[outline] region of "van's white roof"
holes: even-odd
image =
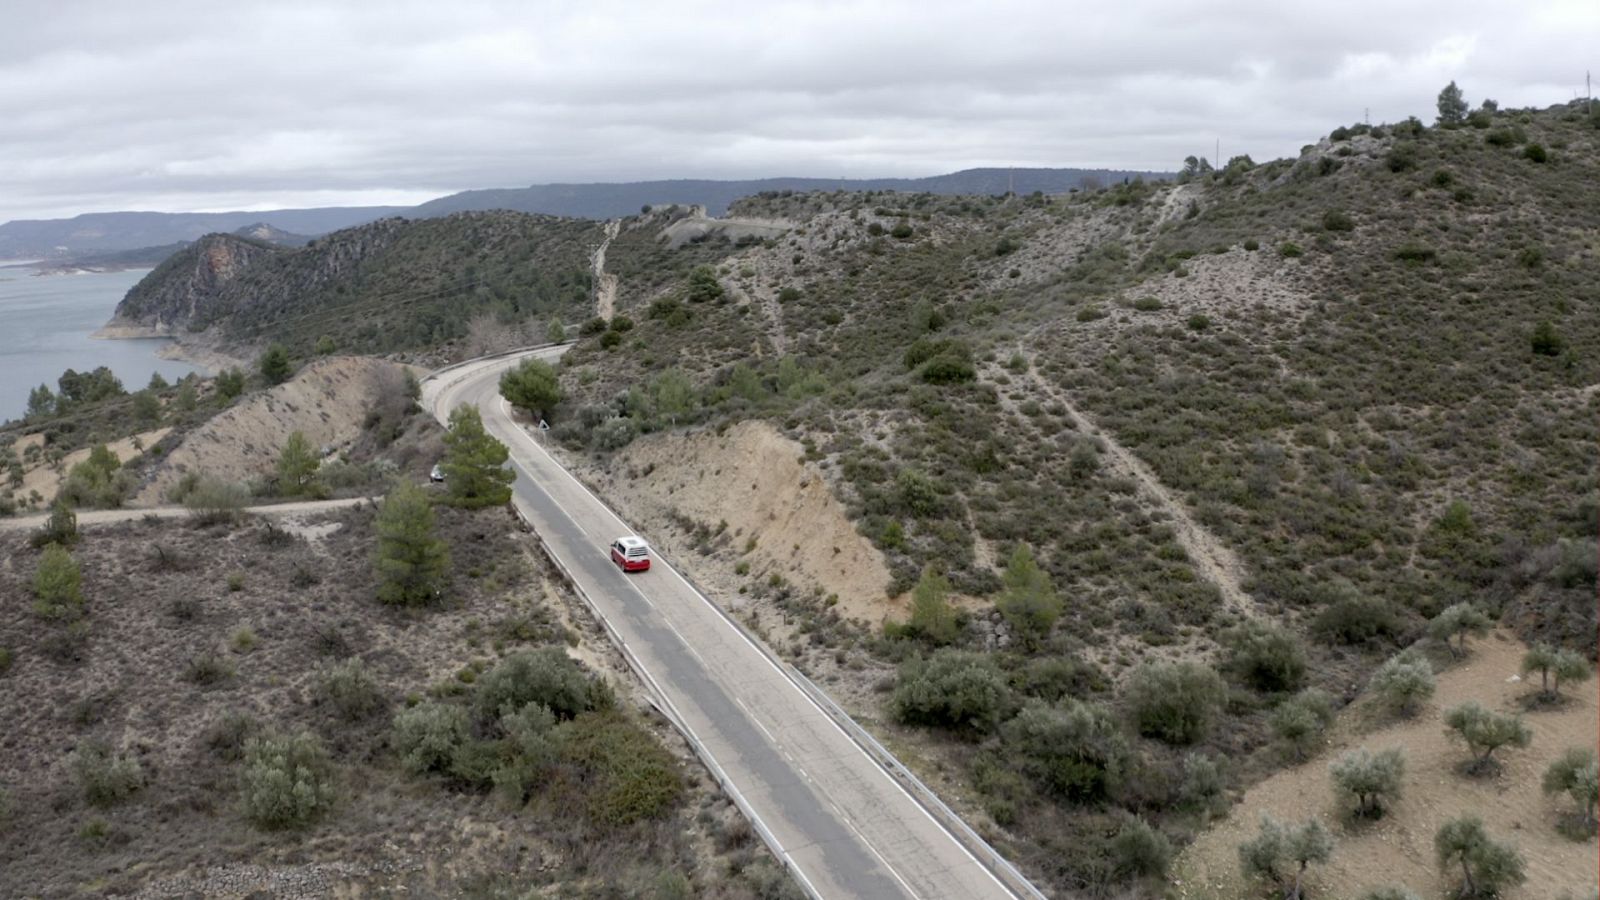
[[[647,544],[643,539],[636,536],[625,536],[618,539],[616,542],[626,549],[647,548]]]

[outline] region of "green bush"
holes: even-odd
[[[249,491],[242,485],[207,477],[198,477],[181,501],[192,519],[198,524],[204,525],[225,524],[235,522],[249,501]]]
[[[515,714],[528,705],[544,706],[560,719],[570,719],[594,707],[597,689],[583,669],[559,647],[551,646],[532,651],[525,651],[509,655],[477,680],[472,705],[480,721],[493,721],[504,715]]]
[[[1268,720],[1269,725],[1275,736],[1287,746],[1296,759],[1303,759],[1314,746],[1334,720],[1335,716],[1332,700],[1326,692],[1315,688],[1309,688],[1280,703],[1273,711]]]
[[[1537,324],[1530,338],[1530,345],[1533,353],[1546,356],[1559,356],[1564,348],[1564,342],[1551,321],[1544,320]]]
[[[37,549],[52,544],[56,544],[66,547],[71,547],[77,542],[79,535],[76,516],[70,505],[58,499],[51,507],[50,514],[45,524],[29,536],[30,545]]]
[[[579,809],[588,823],[606,832],[639,822],[664,819],[679,803],[683,793],[683,780],[678,761],[646,731],[616,711],[586,713],[563,727],[560,760],[576,774]]]
[[[1164,305],[1160,299],[1152,296],[1142,296],[1133,301],[1133,308],[1140,311],[1158,311],[1164,308]]]
[[[1535,163],[1541,164],[1547,162],[1548,158],[1548,153],[1542,145],[1537,143],[1530,143],[1524,147],[1523,154],[1525,158]]]
[[[1220,676],[1207,666],[1192,661],[1147,663],[1133,672],[1124,691],[1124,698],[1138,732],[1174,744],[1190,744],[1206,736],[1225,702],[1227,690]]]
[[[467,711],[463,707],[432,701],[426,701],[400,712],[395,716],[391,736],[391,744],[405,770],[413,774],[448,771],[458,749],[469,740],[470,723]]]
[[[1106,799],[1121,787],[1132,761],[1131,751],[1113,716],[1101,706],[1072,700],[1056,705],[1032,702],[1001,728],[1002,750],[1017,762],[1015,766],[1056,797],[1074,802],[1091,803]]]
[[[1350,645],[1397,639],[1404,632],[1404,625],[1390,602],[1378,597],[1366,596],[1347,596],[1336,600],[1319,614],[1313,623],[1312,630],[1317,636],[1328,643]]]
[[[1280,245],[1279,252],[1280,256],[1284,258],[1297,258],[1304,255],[1303,249],[1298,245],[1292,242],[1286,242]]]
[[[1352,232],[1355,227],[1354,221],[1347,212],[1337,209],[1330,209],[1323,214],[1322,225],[1325,230],[1332,232]]]
[[[895,719],[904,723],[982,732],[994,729],[1014,705],[1005,677],[990,656],[953,649],[941,649],[927,659],[914,659],[902,664],[891,704]]]
[[[1362,817],[1377,818],[1382,816],[1386,804],[1391,803],[1400,797],[1405,767],[1404,757],[1399,749],[1393,748],[1375,753],[1362,748],[1345,753],[1329,767],[1330,777],[1337,791],[1354,796],[1358,803],[1355,814]]]
[[[243,758],[245,746],[248,740],[260,732],[260,725],[252,716],[240,710],[230,710],[225,712],[207,727],[203,734],[203,743],[208,750],[225,761],[236,761]]]
[[[299,828],[311,824],[331,807],[335,798],[334,769],[319,738],[305,731],[289,736],[271,735],[247,739],[245,748],[242,781],[242,802],[245,815],[255,826],[270,830]]]
[[[1192,331],[1200,332],[1208,330],[1211,326],[1211,321],[1209,317],[1202,314],[1197,313],[1190,315],[1186,321],[1187,327]]]
[[[360,721],[379,714],[387,707],[388,701],[381,686],[359,658],[352,658],[331,668],[324,673],[319,684],[319,698],[329,705],[338,717],[348,722]]]
[[[1519,718],[1490,711],[1473,700],[1446,711],[1444,716],[1445,724],[1461,738],[1473,755],[1468,771],[1474,774],[1496,771],[1498,767],[1491,754],[1503,747],[1521,748],[1530,745],[1532,734]]]
[[[15,658],[15,653],[10,647],[0,647],[0,676],[8,673],[14,662]]]
[[[127,799],[145,785],[145,775],[138,761],[122,754],[113,752],[104,743],[90,742],[79,745],[74,752],[70,766],[87,803],[99,807],[114,805]]]
[[[1019,543],[1008,560],[1006,569],[1002,576],[1003,590],[995,605],[1007,622],[1027,645],[1032,646],[1049,634],[1064,606],[1055,590],[1049,574],[1038,565],[1027,545]]]
[[[1224,638],[1228,650],[1227,669],[1246,684],[1260,691],[1273,692],[1293,691],[1299,688],[1304,680],[1307,664],[1304,650],[1299,641],[1281,627],[1260,621],[1252,621],[1235,629]]]
[[[1129,815],[1111,842],[1110,848],[1114,868],[1122,877],[1165,878],[1173,853],[1170,843],[1162,833],[1140,818]]]
[[[213,651],[207,650],[191,658],[184,668],[184,679],[203,688],[215,687],[232,678],[236,674],[233,665]]]
[[[905,630],[911,635],[937,646],[952,643],[960,634],[960,623],[957,612],[948,599],[951,584],[931,565],[926,567],[913,590],[910,615]]]
[[[534,415],[548,416],[561,401],[562,393],[557,374],[553,366],[539,359],[530,358],[525,360],[516,367],[503,373],[499,381],[499,392],[509,403]]]
[[[1526,880],[1523,859],[1513,848],[1497,843],[1490,838],[1478,817],[1466,816],[1445,823],[1436,833],[1435,846],[1439,866],[1447,875],[1459,871],[1463,882],[1454,895],[1464,898],[1499,896],[1504,889],[1518,885]]]

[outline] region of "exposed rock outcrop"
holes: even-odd
[[[100,334],[107,337],[126,337],[152,335],[173,335],[201,328],[218,318],[227,287],[244,272],[263,260],[278,256],[283,251],[271,245],[235,235],[212,234],[175,253],[134,286],[116,308],[113,318]]]

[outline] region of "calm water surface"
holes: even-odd
[[[157,352],[168,342],[161,339],[137,340],[94,340],[88,336],[107,322],[120,299],[148,270],[68,275],[35,276],[30,268],[0,268],[0,421],[23,415],[29,391],[43,382],[56,392],[58,377],[69,367],[83,372],[104,365],[113,370],[129,391],[145,387],[156,371],[171,381],[198,369],[190,364],[157,358]]]

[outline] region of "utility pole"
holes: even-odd
[[[1363,116],[1364,124],[1370,125],[1370,107],[1364,107],[1364,118]]]
[[[1213,164],[1213,169],[1222,169],[1222,160],[1220,154],[1220,137],[1217,137],[1215,145],[1215,154]]]

